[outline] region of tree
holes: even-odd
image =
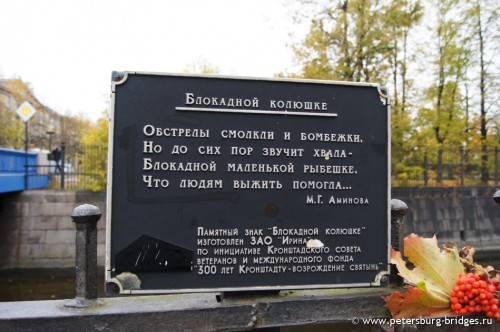
[[[407,95],[409,84],[409,80],[407,79],[409,54],[408,45],[408,39],[411,31],[421,20],[423,16],[423,6],[420,1],[404,0],[399,1],[390,2],[386,10],[385,18],[388,29],[391,34],[389,50],[390,56],[389,60],[391,65],[393,96],[393,108],[396,115],[404,114],[406,110]]]
[[[18,106],[22,104],[26,100],[31,102],[35,99],[31,90],[31,87],[20,79],[13,79],[9,80],[4,80],[0,82],[0,119],[2,124],[0,127],[0,146],[16,149],[24,149],[24,127],[23,122],[15,112]],[[36,125],[37,120],[36,117],[30,120],[30,125]],[[40,106],[35,104],[34,107]]]
[[[58,136],[59,140],[65,143],[68,148],[74,147],[76,148],[82,141],[86,133],[93,128],[92,124],[86,117],[82,115],[70,116],[72,115],[68,115],[61,117],[60,126],[60,132]]]
[[[106,189],[107,177],[107,164],[108,138],[109,122],[107,117],[101,117],[95,126],[93,126],[83,134],[82,143],[84,146],[82,149],[82,154],[81,173],[86,174],[92,174],[86,182],[88,185],[86,189],[94,191],[101,191]]]
[[[317,10],[311,20],[309,32],[303,41],[294,47],[296,58],[301,64],[301,73],[293,75],[308,78],[355,81],[369,81],[389,86],[392,110],[392,141],[393,147],[392,156],[393,168],[402,167],[406,156],[408,155],[406,146],[411,135],[411,111],[408,107],[408,94],[411,86],[408,71],[410,56],[410,33],[419,23],[423,15],[423,6],[419,0],[383,1],[345,0],[341,1],[328,1],[324,6]]]
[[[479,130],[480,134],[481,156],[481,180],[485,185],[489,180],[488,162],[488,124],[495,115],[499,117],[498,102],[497,98],[498,92],[497,78],[495,74],[494,61],[490,61],[486,58],[495,56],[498,52],[498,44],[494,42],[498,35],[498,14],[496,2],[476,0],[472,5],[467,12],[470,22],[470,26],[476,43],[472,54],[477,61],[477,68],[479,79],[479,102],[480,126]]]
[[[380,82],[388,64],[385,56],[388,52],[389,40],[384,30],[383,12],[384,8],[380,1],[343,0],[341,1],[329,1],[327,6],[317,13],[311,21],[311,26],[309,32],[302,43],[294,47],[296,59],[302,64],[301,76],[305,78],[326,79],[354,81]]]
[[[0,127],[0,147],[15,149],[21,149],[23,146],[23,136],[24,138],[23,130],[22,121],[15,112],[14,112],[7,107],[6,103],[0,103],[0,123],[3,123]]]
[[[106,116],[104,116],[99,119],[95,125],[89,127],[83,135],[82,139],[82,143],[88,145],[94,145],[106,147],[108,146],[108,141],[109,133],[108,135],[109,126],[109,122]]]
[[[55,142],[69,142],[70,140],[79,140],[81,136],[81,132],[85,127],[85,120],[81,117],[64,116],[56,112],[45,105],[37,99],[30,84],[18,78],[0,81],[0,118],[2,122],[0,129],[0,146],[10,147],[16,149],[24,149],[24,125],[22,120],[18,116],[15,111],[23,102],[28,101],[36,110],[35,115],[30,119],[28,124],[29,134],[28,146],[31,148],[50,149],[48,139],[47,131],[53,131],[56,135],[51,139]]]
[[[409,92],[412,80],[408,78],[409,60],[413,60],[409,48],[409,41],[410,33],[419,23],[423,16],[423,6],[420,1],[406,0],[390,2],[384,9],[385,14],[383,18],[387,27],[386,32],[389,36],[388,59],[390,63],[390,74],[392,78],[391,91],[391,102],[392,113],[391,117],[392,137],[392,167],[396,170],[406,170],[406,159],[408,155],[408,150],[413,150],[413,147],[408,143],[412,135],[411,107],[409,107]]]
[[[454,140],[457,145],[463,140],[463,124],[461,120],[463,111],[463,101],[460,89],[470,62],[470,53],[467,47],[469,36],[462,35],[463,22],[459,18],[456,11],[459,4],[459,0],[436,0],[432,2],[436,11],[436,22],[432,27],[434,34],[435,52],[432,62],[432,73],[433,81],[426,92],[426,97],[431,106],[421,108],[420,118],[427,122],[432,129],[433,135],[438,145],[438,183],[442,183],[443,147],[446,142]]]

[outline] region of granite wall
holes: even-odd
[[[70,216],[75,207],[86,203],[98,206],[103,214],[98,224],[98,263],[103,267],[105,252],[105,193],[43,190],[31,190],[25,192],[5,194],[0,194],[0,268],[34,268],[73,267],[75,260],[75,227]],[[472,188],[393,188],[392,197],[402,200],[408,204],[409,208],[405,221],[404,232],[408,234],[413,232],[423,236],[437,235],[440,242],[455,241],[459,246],[468,244],[484,251],[492,250],[498,252],[500,248],[500,207],[492,199],[495,189],[490,187],[476,187]]]
[[[479,250],[500,250],[500,205],[496,204],[492,198],[496,190],[491,187],[469,187],[465,188],[394,188],[391,196],[407,203],[409,209],[405,219],[404,233],[415,233],[419,235],[429,237],[436,234],[439,242],[455,242],[460,248],[466,244],[474,247]]]
[[[4,194],[0,195],[0,268],[34,268],[67,267],[75,266],[75,242],[76,228],[70,216],[76,206],[86,203],[98,206],[103,214],[102,218],[98,223],[98,250],[99,264],[104,266],[105,244],[105,193],[99,193],[47,190],[31,190],[23,192]]]

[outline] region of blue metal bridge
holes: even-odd
[[[0,148],[0,194],[3,193],[21,191],[29,189],[34,189],[47,188],[49,181],[49,176],[46,174],[40,174],[37,165],[37,152],[27,152],[9,149]]]

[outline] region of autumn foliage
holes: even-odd
[[[406,283],[406,292],[397,291],[384,298],[387,307],[394,318],[413,318],[429,316],[442,316],[483,312],[490,318],[495,317],[500,320],[500,314],[498,307],[500,272],[490,267],[485,268],[473,262],[474,248],[466,247],[460,252],[455,244],[443,246],[443,250],[439,249],[436,237],[424,238],[411,234],[404,239],[404,259],[400,253],[391,248],[391,263],[396,265],[399,275],[403,277]]]

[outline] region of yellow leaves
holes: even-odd
[[[432,297],[429,292],[413,286],[406,286],[407,292],[403,293],[399,292],[394,292],[384,298],[386,305],[395,319],[402,318],[409,318],[431,316],[444,316],[454,314],[450,308],[449,301],[445,301]]]
[[[432,316],[452,314],[449,303],[450,299],[449,295],[461,273],[465,272],[464,267],[460,260],[459,253],[456,245],[446,246],[442,252],[438,247],[436,237],[424,238],[411,234],[404,239],[404,253],[414,268],[409,268],[400,253],[391,249],[391,263],[395,264],[399,273],[407,282],[416,286],[407,286],[408,293],[395,292],[384,298],[386,304],[394,318],[408,318],[426,316]]]
[[[87,189],[94,191],[101,191],[106,189],[107,171],[107,155],[108,135],[109,121],[104,117],[98,121],[96,125],[91,128],[83,135],[82,143],[88,146],[88,151],[93,151],[92,153],[88,153],[81,166],[84,171],[93,173],[97,175],[87,182]]]
[[[107,146],[108,142],[108,138],[109,122],[106,118],[102,117],[104,118],[99,119],[96,125],[88,129],[83,135],[82,139],[82,143],[88,145]]]
[[[411,263],[415,264],[415,269],[409,270],[398,252],[392,251],[391,263],[396,264],[400,275],[410,282],[416,284],[420,282],[425,282],[427,289],[438,294],[444,294],[444,298],[448,298],[449,294],[455,285],[460,273],[464,273],[464,268],[460,261],[458,250],[456,246],[450,248],[446,246],[445,251],[440,251],[438,246],[436,237],[428,238],[424,238],[411,234],[405,238],[404,245],[404,253]]]

